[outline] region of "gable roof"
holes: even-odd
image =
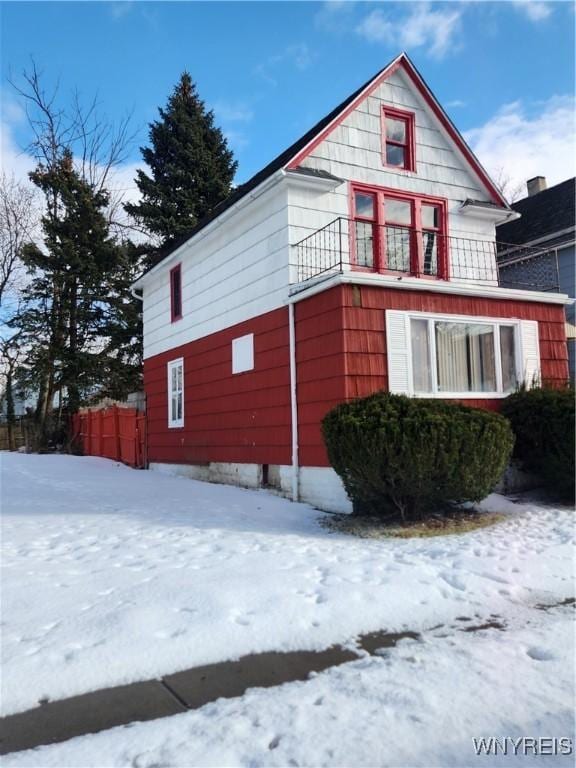
[[[282,169],[296,171],[302,161],[350,112],[388,77],[400,67],[406,72],[434,113],[482,182],[496,206],[510,210],[508,203],[492,181],[461,135],[439,103],[406,53],[402,52],[317,123],[313,127],[246,182],[238,187],[226,198],[214,208],[212,212],[195,226],[162,251],[158,262],[150,271],[154,269],[186,242],[276,172]]]
[[[512,209],[521,214],[521,218],[498,226],[498,240],[504,243],[517,245],[529,243],[535,240],[547,238],[553,238],[556,233],[561,233],[575,228],[576,178],[571,178],[554,186],[520,200],[512,204]],[[564,237],[559,236],[560,240],[569,238],[573,239],[575,235],[568,232]]]

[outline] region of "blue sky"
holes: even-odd
[[[574,3],[533,1],[488,3],[222,2],[81,2],[1,3],[3,164],[20,172],[27,167],[27,158],[18,153],[27,140],[26,122],[6,79],[17,78],[32,56],[44,71],[47,86],[58,81],[63,103],[75,86],[88,98],[98,92],[102,111],[115,120],[131,109],[136,139],[122,177],[127,188],[139,159],[138,146],[147,141],[147,123],[154,118],[183,69],[190,70],[202,97],[213,109],[239,160],[238,183],[247,179],[404,48],[489,170],[509,176],[514,184],[540,172],[554,182],[573,174],[574,124]]]

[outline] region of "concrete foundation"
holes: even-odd
[[[220,483],[247,488],[264,488],[291,499],[292,489],[292,467],[288,465],[268,465],[266,472],[261,464],[248,464],[212,462],[203,465],[182,464],[150,463],[150,469],[166,474],[185,477],[206,482]],[[332,468],[322,467],[301,467],[299,471],[299,500],[308,503],[321,510],[333,512],[352,512],[352,507],[339,477]],[[266,474],[268,479],[264,484]]]

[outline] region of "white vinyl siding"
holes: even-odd
[[[174,263],[169,261],[146,279],[143,292],[144,355],[146,359],[283,306],[288,296],[290,251],[289,245],[287,189],[280,185],[253,199],[247,195],[237,209],[225,215],[219,226],[213,223],[182,246],[175,257],[182,265],[182,320],[172,323],[170,316],[170,287],[169,272]]]
[[[540,365],[537,322],[468,316],[444,315],[416,312],[388,311],[386,316],[388,375],[390,392],[420,397],[457,398],[492,398],[505,397],[519,385],[532,386],[540,380]]]
[[[179,358],[168,363],[167,368],[168,385],[167,389],[168,399],[168,427],[173,428],[184,426],[184,367],[183,358]]]

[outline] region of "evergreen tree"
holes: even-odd
[[[132,284],[142,272],[141,260],[149,249],[145,244],[137,245],[128,240],[118,245],[118,263],[114,272],[108,276],[108,291],[107,312],[100,332],[103,342],[101,354],[105,370],[103,372],[101,394],[116,399],[122,399],[129,393],[142,388],[142,303],[131,294],[130,289]]]
[[[150,176],[138,169],[136,183],[141,193],[141,202],[124,206],[126,211],[151,234],[159,238],[162,246],[168,246],[187,232],[212,211],[217,204],[227,197],[230,191],[237,164],[222,132],[214,123],[214,113],[206,109],[188,72],[184,72],[168,101],[166,109],[159,108],[160,119],[149,125],[150,147],[141,148],[143,158],[151,172]]]
[[[127,356],[111,336],[111,329],[123,323],[122,314],[131,303],[126,289],[134,271],[127,268],[128,253],[111,237],[105,212],[109,201],[106,191],[97,191],[74,170],[71,151],[65,149],[60,158],[49,167],[40,165],[29,177],[43,193],[46,201],[46,212],[42,219],[44,248],[29,244],[22,251],[22,258],[31,278],[24,292],[24,308],[13,321],[13,326],[21,329],[23,346],[26,350],[25,377],[37,390],[38,398],[35,416],[39,447],[46,443],[49,420],[56,392],[64,396],[68,413],[75,413],[81,404],[103,388],[102,384],[115,386],[109,371],[128,365]],[[138,325],[132,322],[131,331],[134,337]]]

